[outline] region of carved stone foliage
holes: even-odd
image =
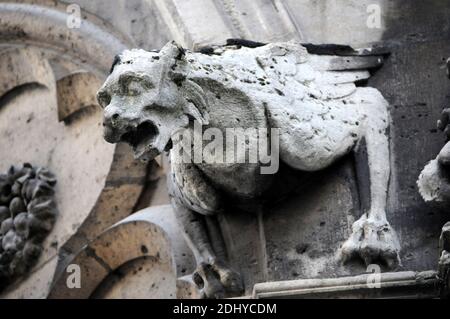
[[[7,173],[0,175],[0,220],[1,224],[0,231],[0,289],[16,278],[25,275],[36,262],[42,252],[42,243],[53,227],[58,213],[54,198],[54,187],[56,183],[55,176],[45,168],[35,167],[29,164],[25,164],[20,168],[12,166]]]
[[[110,226],[131,214],[144,188],[147,169],[145,164],[134,161],[126,145],[109,146],[101,139],[101,113],[96,101],[95,95],[109,69],[115,54],[133,45],[133,41],[96,16],[84,11],[84,5],[81,11],[83,20],[79,28],[70,29],[66,24],[70,17],[66,2],[42,0],[37,3],[33,1],[5,1],[0,4],[0,94],[2,101],[0,108],[0,144],[9,152],[0,152],[0,164],[28,162],[38,164],[58,173],[58,189],[55,198],[60,214],[52,230],[44,242],[41,256],[32,270],[32,274],[21,281],[14,282],[1,292],[1,298],[42,298],[47,296],[51,285],[72,255]],[[40,148],[33,147],[41,140]],[[1,165],[3,170],[9,168]]]

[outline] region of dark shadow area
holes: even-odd
[[[0,97],[0,110],[6,105],[7,105],[14,100],[14,99],[27,91],[32,90],[47,89],[45,86],[38,83],[28,83],[18,86],[17,86]]]
[[[402,247],[402,261],[404,270],[429,270],[437,268],[438,254],[438,240],[442,226],[450,219],[449,209],[439,209],[425,203],[418,192],[416,181],[425,164],[435,157],[444,145],[445,139],[444,134],[436,130],[436,123],[443,107],[450,105],[450,82],[446,77],[445,63],[450,54],[450,2],[437,0],[427,1],[397,1],[389,1],[389,6],[385,7],[386,28],[381,45],[385,46],[391,53],[384,65],[369,81],[369,85],[379,89],[391,105],[391,125],[390,132],[392,153],[391,158],[392,171],[388,207],[388,217],[393,227],[398,233]]]

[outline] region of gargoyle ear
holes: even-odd
[[[209,124],[209,120],[207,114],[203,115],[200,111],[192,101],[187,101],[183,107],[183,111],[184,113],[198,122],[202,125],[207,125]]]
[[[182,60],[185,56],[185,52],[184,48],[183,48],[174,41],[172,41],[168,43],[161,49],[160,54],[164,56],[168,56],[172,57],[177,60]]]
[[[209,116],[208,111],[209,109],[207,101],[205,98],[205,94],[202,88],[194,82],[189,80],[185,80],[182,85],[181,89],[183,94],[186,99],[186,103],[184,103],[183,108],[183,112],[187,115],[196,120],[203,125],[209,125]]]

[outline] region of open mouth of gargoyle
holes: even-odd
[[[155,152],[154,141],[155,143],[157,136],[158,138],[159,131],[155,124],[150,121],[145,121],[137,126],[129,129],[127,133],[123,134],[120,139],[122,142],[126,142],[132,147],[136,157],[139,158],[145,154],[149,152]],[[159,154],[153,155],[155,156]]]

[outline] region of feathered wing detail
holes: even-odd
[[[367,80],[370,76],[369,70],[379,67],[383,61],[382,55],[369,55],[369,51],[346,50],[338,53],[343,55],[329,55],[325,49],[313,50],[321,54],[310,53],[311,47],[306,47],[296,42],[271,44],[256,50],[265,50],[261,55],[269,56],[269,65],[263,65],[269,73],[276,69],[274,84],[282,86],[278,90],[283,92],[283,97],[267,95],[267,110],[271,127],[280,128],[280,154],[283,161],[297,169],[311,171],[323,169],[340,157],[351,151],[365,133],[367,118],[382,118],[386,123],[379,127],[387,126],[387,103],[377,89],[358,87],[356,83]]]
[[[383,62],[383,56],[362,56],[356,55],[342,56],[320,55],[310,54],[308,62],[314,69],[317,72],[316,83],[321,86],[324,92],[326,92],[324,98],[329,99],[334,99],[341,98],[354,92],[355,90],[355,83],[367,80],[371,77],[369,70],[380,67]]]
[[[298,49],[306,58],[299,61],[294,79],[305,91],[304,97],[296,101],[297,110],[293,107],[274,109],[275,118],[282,127],[286,126],[290,128],[282,133],[280,141],[281,156],[290,166],[311,171],[324,168],[352,150],[365,157],[362,161],[367,161],[368,172],[357,168],[359,180],[367,179],[364,184],[369,185],[368,194],[362,187],[360,191],[361,201],[369,197],[371,202],[365,207],[363,216],[353,225],[351,237],[340,248],[340,256],[344,262],[357,255],[363,259],[367,265],[376,260],[383,260],[391,269],[402,263],[399,256],[400,246],[396,232],[389,224],[386,214],[387,193],[390,171],[389,142],[387,131],[389,124],[388,102],[384,99],[380,92],[373,88],[356,86],[359,81],[367,80],[370,76],[369,70],[381,66],[384,57],[369,50],[346,50],[338,52],[315,54],[306,46],[300,46],[307,49]],[[292,123],[292,112],[302,119],[296,123]],[[364,141],[364,153],[358,146]]]
[[[204,215],[213,215],[220,212],[223,209],[220,194],[209,184],[208,184],[201,172],[193,164],[185,163],[180,163],[175,160],[171,152],[171,171],[168,178],[169,191],[170,195],[178,200],[191,210]]]
[[[350,95],[356,91],[356,84],[368,80],[371,75],[369,71],[378,68],[383,64],[384,60],[381,50],[373,51],[369,49],[353,50],[349,47],[343,46],[319,46],[311,47],[311,45],[301,46],[306,47],[308,54],[308,58],[306,64],[314,70],[315,74],[314,86],[322,92],[321,96],[323,100],[327,100],[340,99]],[[321,54],[313,53],[317,52]]]
[[[370,205],[353,228],[353,233],[341,250],[344,261],[355,255],[362,257],[367,264],[382,259],[391,267],[400,262],[398,253],[400,249],[395,233],[388,223],[385,212],[390,169],[389,158],[389,141],[386,133],[389,123],[386,99],[375,89],[360,87],[358,82],[367,80],[370,76],[369,70],[380,66],[384,62],[381,54],[368,50],[354,50],[348,47],[303,45],[295,42],[267,44],[249,43],[244,44],[240,42],[233,46],[209,50],[208,54],[187,52],[186,77],[201,85],[208,98],[211,123],[218,123],[222,129],[238,125],[259,124],[248,120],[260,114],[265,118],[264,125],[279,129],[279,157],[285,163],[295,169],[306,171],[317,171],[327,167],[344,155],[359,150],[360,141],[365,142],[369,174],[362,172],[370,185]],[[183,204],[194,211],[207,215],[215,213],[221,207],[219,193],[208,179],[203,180],[203,174],[209,178],[216,178],[219,167],[215,167],[216,171],[193,170],[187,165],[172,167],[175,197],[182,200]],[[230,109],[233,116],[228,119],[223,111]],[[199,239],[200,246],[206,241]]]

